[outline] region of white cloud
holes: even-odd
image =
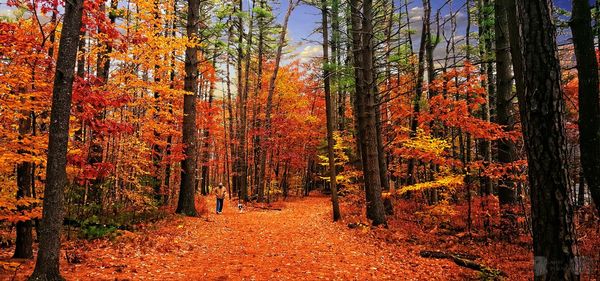
[[[421,6],[417,6],[412,8],[409,10],[409,15],[411,16],[422,15],[424,10],[425,9]]]
[[[303,61],[307,61],[314,58],[321,57],[323,52],[322,51],[322,46],[316,45],[308,45],[303,48],[298,55],[299,59]]]
[[[422,20],[422,18],[424,11],[423,7],[412,7],[408,12],[408,16],[411,22],[418,22]]]

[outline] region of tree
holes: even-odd
[[[342,41],[342,33],[340,27],[340,0],[332,0],[331,5],[331,28],[332,32],[331,41],[331,51],[332,61],[334,65],[335,72],[341,71],[343,49],[341,45]],[[338,73],[331,73],[335,84],[335,89],[332,94],[337,93],[337,126],[339,131],[344,131],[346,126],[346,119],[345,115],[346,105],[346,91],[345,87],[342,83],[341,75]]]
[[[373,4],[371,0],[365,0],[360,7],[356,0],[350,1],[352,34],[353,56],[355,72],[355,106],[358,131],[357,142],[361,152],[361,156],[367,207],[367,217],[372,221],[373,225],[386,225],[385,212],[381,195],[382,188],[377,141],[377,130],[376,126],[381,125],[376,123],[376,96],[377,82],[375,78],[373,30]]]
[[[32,221],[30,220],[16,222],[16,237],[14,258],[32,258],[33,254],[32,243],[33,245],[32,226]],[[33,177],[32,170],[33,166],[31,162],[24,162],[17,165],[17,184],[18,188],[17,193],[17,199],[32,197]],[[23,136],[30,133],[31,129],[31,120],[30,116],[33,115],[29,112],[25,112],[24,115],[28,117],[19,120],[19,134]]]
[[[47,86],[51,80],[50,74],[53,70],[53,66],[47,58],[54,58],[55,28],[57,24],[57,12],[53,9],[50,22],[44,18],[40,23],[40,15],[34,12],[28,20],[19,15],[15,23],[8,21],[3,24],[18,29],[8,28],[11,32],[5,32],[3,39],[13,43],[3,45],[2,59],[9,63],[5,64],[2,72],[5,78],[12,76],[19,78],[11,84],[7,78],[7,84],[19,102],[18,106],[8,105],[19,117],[16,121],[16,143],[20,146],[15,148],[20,157],[15,170],[17,187],[16,196],[16,212],[26,215],[17,220],[14,258],[33,258],[33,237],[32,232],[34,224],[39,226],[39,220],[30,215],[37,207],[33,200],[36,196],[36,155],[41,152],[35,148],[41,144],[34,141],[37,135],[36,124],[38,120],[36,110],[44,109],[42,115],[47,115],[46,110],[48,104],[34,106],[33,103],[39,103],[41,96],[46,94]],[[33,1],[29,9],[37,9],[45,4]],[[56,3],[47,3],[50,7],[55,8]],[[6,138],[11,132],[3,132]],[[26,36],[36,34],[34,38]],[[11,6],[19,3],[12,3]],[[47,26],[52,29],[47,30]],[[35,41],[35,45],[31,45]]]
[[[257,101],[262,90],[263,76],[263,64],[265,48],[265,32],[267,28],[267,20],[271,20],[272,16],[269,11],[265,9],[266,0],[262,0],[258,2],[260,3],[258,18],[258,34],[257,67],[256,84],[254,90],[254,99]],[[257,202],[263,202],[264,196],[264,187],[265,173],[262,169],[266,168],[262,166],[262,149],[264,149],[261,144],[261,136],[257,133],[253,139],[255,163],[255,178],[257,198]],[[260,118],[257,116],[261,110],[261,104],[257,102],[256,103],[253,108],[254,129],[258,131],[261,126]]]
[[[333,211],[333,221],[337,221],[341,219],[340,209],[339,207],[337,191],[336,170],[334,150],[335,143],[333,138],[335,122],[333,119],[333,108],[331,96],[329,61],[329,53],[328,18],[327,2],[326,0],[322,0],[322,5],[321,10],[322,14],[323,54],[323,78],[325,99],[327,130],[327,145],[328,155],[331,196]]]
[[[264,146],[272,141],[270,139],[271,135],[271,128],[273,105],[273,96],[275,92],[277,78],[284,45],[285,45],[285,38],[287,31],[288,23],[292,12],[299,2],[298,1],[290,0],[288,3],[288,7],[284,19],[283,24],[278,42],[275,58],[273,73],[272,74],[269,81],[265,118],[265,136],[266,140],[260,142]],[[261,150],[260,161],[260,174],[259,178],[264,179],[265,177],[266,169],[267,147],[263,147]],[[261,180],[259,184],[264,184],[264,181]],[[262,186],[258,190],[265,190]]]
[[[247,182],[246,135],[246,123],[247,101],[244,89],[243,69],[242,71],[244,55],[243,43],[244,37],[244,33],[243,17],[244,19],[243,1],[239,0],[238,5],[234,10],[234,13],[237,14],[239,31],[238,38],[236,65],[237,87],[237,108],[236,112],[237,116],[236,121],[237,129],[236,127],[235,137],[237,140],[232,150],[232,155],[234,155],[233,172],[232,180],[233,184],[233,190],[239,195],[237,196],[245,201],[247,200]],[[251,45],[252,32],[248,32],[247,46],[250,47]],[[250,26],[252,26],[252,20],[250,20]]]
[[[39,239],[40,243],[35,268],[29,280],[62,280],[59,269],[60,243],[60,236],[63,218],[64,189],[67,183],[66,167],[67,163],[67,150],[69,134],[69,122],[71,110],[71,103],[74,75],[74,71],[79,41],[80,28],[82,23],[83,5],[83,0],[65,1],[65,11],[63,22],[62,33],[60,39],[53,87],[46,172],[46,186],[44,194],[42,218],[39,231]]]
[[[255,10],[256,2],[253,0],[250,12],[249,27],[247,35],[247,41],[245,53],[245,59],[246,63],[243,73],[244,79],[244,83],[238,83],[238,114],[239,118],[238,123],[238,138],[239,146],[237,150],[238,153],[236,169],[237,168],[236,176],[238,183],[239,198],[245,202],[248,201],[248,151],[247,147],[248,123],[248,101],[250,77],[250,68],[252,56],[253,37],[254,35],[253,30],[254,26]],[[242,24],[240,36],[243,37],[244,29]],[[239,79],[241,79],[242,75],[238,74]],[[240,11],[243,11],[242,7],[240,5]],[[242,59],[241,55],[239,59],[240,61]]]
[[[599,214],[600,212],[600,156],[600,113],[600,96],[597,59],[594,42],[594,35],[591,23],[591,15],[589,1],[585,0],[573,0],[572,17],[570,23],[573,36],[574,47],[577,64],[579,107],[579,120],[578,124],[580,133],[579,139],[581,164],[583,169],[583,173]]]
[[[515,76],[523,82],[518,98],[528,163],[533,230],[533,246],[536,265],[535,280],[579,280],[573,269],[575,239],[571,201],[571,195],[568,188],[569,178],[567,171],[567,157],[565,131],[563,116],[565,108],[560,81],[561,70],[557,52],[556,33],[552,20],[551,1],[543,0],[518,1],[510,0],[509,7],[515,4],[516,10],[508,8],[507,14],[516,13],[518,21],[509,21],[513,26],[518,24],[518,28],[511,28],[511,40],[515,40],[511,46],[513,61],[515,65]],[[515,64],[522,62],[520,66]]]
[[[508,27],[508,22],[506,6],[502,3],[503,0],[494,1],[495,19],[495,42],[496,46],[495,50],[496,60],[496,122],[500,125],[504,126],[505,131],[511,131],[514,126],[512,95],[512,81],[513,77],[512,73]],[[498,150],[498,162],[506,164],[513,162],[517,158],[516,146],[512,140],[504,138],[497,140]],[[516,194],[513,181],[503,177],[498,184],[498,193],[500,204],[511,204],[515,202],[516,198]]]
[[[184,98],[183,125],[183,137],[182,141],[185,146],[184,151],[185,157],[181,163],[182,168],[179,198],[176,212],[190,216],[196,216],[195,201],[196,173],[197,164],[196,157],[197,136],[196,119],[196,97],[198,89],[198,85],[197,81],[198,75],[198,55],[197,42],[198,38],[199,10],[200,0],[188,0],[188,7],[187,24],[186,28],[189,44],[186,48],[185,57],[185,68],[184,91],[186,91]]]
[[[416,78],[415,96],[413,106],[413,115],[411,118],[410,128],[411,138],[416,137],[418,125],[418,115],[421,110],[421,101],[423,90],[425,67],[425,54],[426,48],[430,39],[430,19],[431,9],[429,0],[423,0],[423,5],[424,9],[421,38],[418,55],[418,64]],[[408,163],[407,176],[407,183],[411,185],[416,183],[415,159],[411,158]]]
[[[491,120],[490,111],[490,100],[494,99],[496,90],[493,60],[492,45],[493,26],[491,26],[491,7],[490,0],[479,0],[477,4],[479,21],[478,20],[479,38],[479,43],[480,59],[485,62],[481,65],[481,72],[486,75],[486,80],[481,82],[486,90],[486,102],[482,104],[480,112],[482,119],[488,122]],[[479,141],[479,150],[484,167],[487,167],[491,164],[492,150],[491,142],[484,139]],[[479,177],[481,194],[489,195],[493,193],[493,184],[491,180],[488,176],[483,175]]]

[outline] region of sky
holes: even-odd
[[[307,59],[313,57],[318,57],[322,52],[320,45],[322,39],[322,35],[313,31],[320,26],[321,20],[321,11],[313,6],[302,4],[296,8],[291,16],[289,23],[289,38],[297,48],[292,54],[296,54],[302,59]],[[409,0],[409,6],[411,17],[414,21],[412,29],[420,29],[421,24],[419,20],[422,14],[422,0]],[[553,0],[554,5],[567,10],[571,10],[571,0]],[[432,13],[434,13],[448,0],[431,0]],[[459,14],[458,31],[464,33],[466,21],[466,17],[463,13],[462,18]],[[454,0],[453,9],[463,6],[466,0]],[[283,0],[279,9],[287,9],[287,1]],[[441,10],[441,14],[448,14],[450,9],[446,6]],[[278,17],[280,22],[283,20],[283,13],[280,12]],[[402,0],[394,0],[398,8],[400,1],[405,2]],[[415,46],[418,46],[418,38],[415,38]],[[443,52],[441,46],[435,51]],[[590,4],[594,4],[595,0],[589,0]],[[473,4],[478,0],[472,0]]]
[[[304,60],[319,56],[322,52],[320,45],[322,38],[320,33],[314,31],[320,26],[321,18],[320,10],[313,6],[305,4],[300,4],[294,11],[290,17],[288,29],[288,37],[291,43],[291,48],[288,49],[291,56],[286,59],[300,58]],[[409,0],[409,7],[413,24],[413,28],[419,33],[420,25],[419,20],[422,14],[422,4],[421,0]],[[281,4],[276,4],[275,10],[280,24],[283,20],[284,14],[288,4],[288,0],[278,0]],[[552,0],[557,7],[570,10],[571,6],[571,0]],[[431,0],[432,10],[434,14],[447,0]],[[4,1],[0,1],[0,16],[9,14],[10,12]],[[464,24],[466,24],[466,18],[463,14],[458,23],[458,30],[464,34]],[[463,5],[466,0],[454,0],[454,9]],[[447,4],[441,11],[442,15],[446,15],[450,12]],[[252,0],[243,0],[246,7],[249,7]],[[418,46],[419,36],[414,36],[415,46]],[[396,7],[400,6],[400,2],[404,3],[404,0],[394,0],[396,3]],[[596,1],[588,0],[592,3]],[[478,0],[470,0],[474,2]],[[439,52],[443,50],[435,50]]]

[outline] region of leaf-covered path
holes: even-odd
[[[331,223],[329,201],[324,197],[311,197],[287,203],[281,211],[273,210],[249,209],[240,214],[231,202],[226,202],[223,214],[217,215],[213,212],[201,218],[173,217],[141,232],[124,234],[114,241],[104,240],[76,246],[74,252],[82,263],[74,264],[61,261],[64,276],[69,280],[288,280],[455,280],[474,275],[446,261],[419,258],[417,250],[410,246],[400,247],[381,242],[360,234],[360,230],[353,230],[340,223]],[[23,278],[32,271],[33,262],[26,262],[19,271],[19,279]],[[210,211],[215,203],[209,202]]]

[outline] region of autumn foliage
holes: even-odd
[[[231,276],[290,279],[344,278],[401,280],[426,276],[431,279],[529,280],[531,276],[532,220],[527,152],[516,93],[504,103],[510,125],[498,121],[497,78],[491,30],[493,9],[488,0],[465,7],[466,14],[476,13],[480,34],[458,48],[455,18],[462,12],[450,4],[438,12],[438,34],[424,33],[421,55],[416,53],[411,30],[405,30],[404,20],[410,25],[409,3],[402,4],[406,14],[390,3],[377,4],[372,37],[373,52],[358,58],[352,44],[352,2],[326,1],[318,4],[326,19],[331,17],[331,55],[326,65],[321,58],[300,57],[291,39],[281,35],[281,47],[274,43],[282,31],[275,10],[288,6],[262,1],[205,2],[200,5],[197,37],[189,37],[185,17],[188,4],[178,0],[85,0],[70,112],[65,194],[61,264],[72,279],[171,278],[223,279]],[[26,222],[34,238],[42,216],[53,84],[65,6],[56,0],[9,0],[10,15],[0,19],[0,273],[25,278],[35,265],[30,261],[10,259],[17,231]],[[567,154],[565,167],[573,185],[573,218],[580,254],[598,260],[598,220],[585,189],[579,155],[579,81],[569,62],[573,49],[561,48],[561,81],[564,91]],[[197,163],[193,201],[198,212],[195,218],[173,215],[181,192],[182,160]],[[183,143],[184,97],[195,97],[197,143]],[[332,225],[329,218],[330,171],[334,169],[343,221]],[[364,160],[377,151],[380,191],[369,201],[368,168]],[[224,216],[215,215],[211,190],[221,182],[228,190]],[[186,48],[199,52],[191,61],[198,71],[191,74],[198,92],[186,91]],[[385,206],[383,221],[377,223],[365,212],[373,200]],[[323,72],[330,74],[333,115],[327,117]],[[354,64],[371,55],[371,72],[366,80]],[[333,146],[328,147],[326,123],[333,122]],[[371,112],[356,104],[372,97]],[[376,133],[375,139],[360,140],[367,128]],[[446,43],[446,58],[432,57]],[[366,116],[375,120],[374,126],[358,124]],[[432,260],[422,251],[439,253],[443,258]],[[371,83],[362,94],[359,76]],[[449,9],[447,21],[439,23],[442,10]],[[328,149],[333,150],[335,168],[330,166]],[[590,267],[586,277],[599,273],[598,267]],[[185,155],[189,147],[195,147],[197,155]],[[276,58],[278,47],[285,55]]]

